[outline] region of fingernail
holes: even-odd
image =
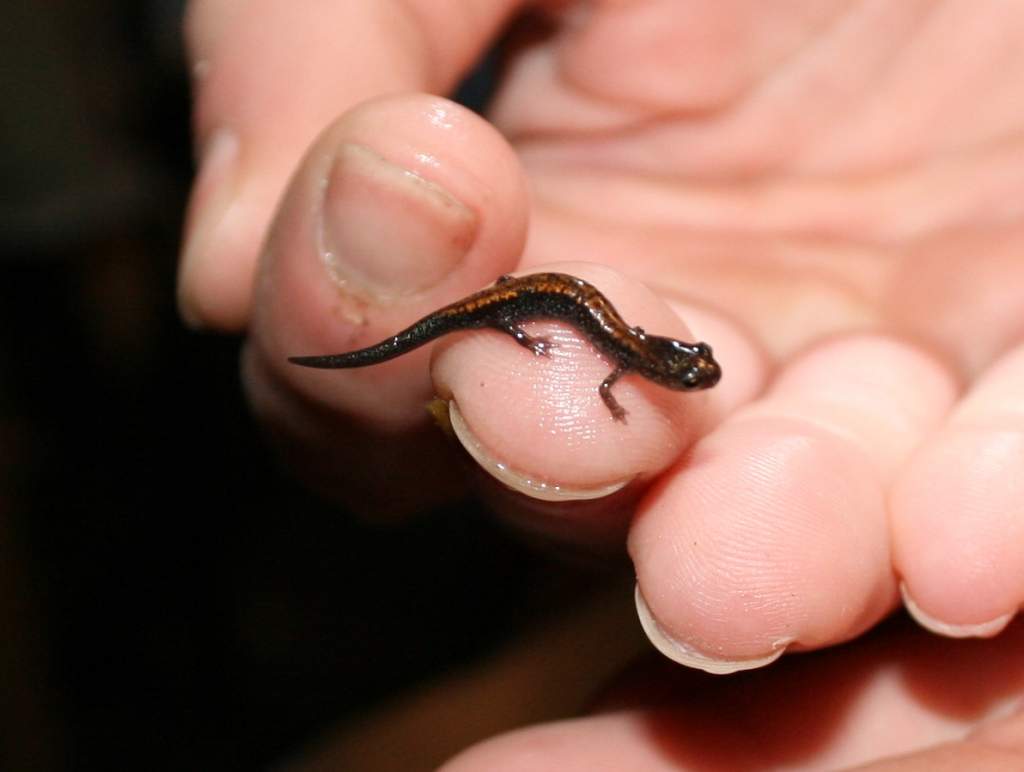
[[[202,326],[200,315],[193,305],[193,278],[213,251],[215,242],[220,238],[223,225],[235,201],[235,187],[239,142],[234,132],[227,129],[220,129],[211,134],[201,150],[198,174],[194,183],[179,270],[178,297],[180,315],[187,324],[194,328]]]
[[[658,651],[671,660],[684,666],[699,669],[712,674],[726,674],[760,668],[773,662],[783,655],[792,638],[781,639],[773,643],[773,651],[764,657],[739,660],[732,660],[715,657],[669,636],[654,618],[637,584],[635,591],[636,608],[641,626],[650,641]]]
[[[413,172],[389,162],[366,147],[351,144],[340,147],[328,174],[323,205],[321,236],[321,252],[335,280],[354,291],[363,291],[380,299],[407,294],[428,288],[449,274],[462,260],[475,239],[478,223],[477,214],[438,185]]]
[[[1013,611],[991,620],[979,623],[958,625],[945,622],[937,619],[924,612],[911,596],[905,584],[901,581],[900,590],[904,605],[910,615],[919,625],[933,633],[953,638],[986,638],[991,637],[1002,631],[1016,615]]]
[[[630,480],[616,481],[596,488],[580,489],[554,483],[523,473],[492,457],[466,423],[456,403],[453,399],[448,405],[448,414],[453,432],[458,440],[481,468],[507,487],[524,495],[542,501],[574,501],[599,499],[608,496],[625,487]]]

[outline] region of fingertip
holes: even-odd
[[[777,652],[779,643],[792,641],[803,647],[823,645],[855,634],[882,615],[893,602],[884,571],[888,568],[881,490],[869,464],[828,435],[788,420],[762,418],[724,423],[690,449],[685,464],[672,469],[639,505],[628,544],[644,599],[664,636],[704,656],[728,663],[765,660]]]
[[[680,640],[672,636],[657,622],[643,596],[638,583],[635,590],[635,601],[638,619],[645,634],[652,645],[663,655],[672,661],[687,667],[698,669],[714,675],[725,675],[765,667],[780,658],[792,641],[791,637],[782,638],[772,642],[770,651],[762,656],[738,659],[734,659],[727,656],[712,654],[701,650],[684,640]]]
[[[900,590],[905,608],[912,618],[923,628],[938,635],[953,638],[988,638],[996,635],[1006,628],[1016,615],[1016,612],[1010,612],[984,621],[962,624],[956,624],[945,621],[930,614],[915,600],[905,582],[900,582]]]
[[[885,481],[909,450],[939,423],[953,396],[948,376],[932,361],[903,344],[874,336],[851,336],[808,351],[777,378],[771,392],[732,415],[690,450],[686,465],[674,470],[642,501],[630,537],[630,550],[650,612],[669,638],[729,661],[767,657],[776,641],[791,639],[800,647],[815,647],[847,639],[879,619],[896,603]],[[913,400],[914,386],[923,384],[928,398]]]
[[[454,436],[482,470],[510,489],[535,500],[549,502],[575,502],[602,499],[618,492],[629,484],[630,478],[611,480],[605,483],[588,487],[574,487],[541,477],[536,474],[525,473],[511,466],[507,462],[493,456],[485,444],[475,435],[463,416],[457,402],[453,400],[448,405],[448,414]]]
[[[600,396],[599,385],[617,365],[595,350],[592,342],[575,327],[558,321],[527,321],[524,326],[529,332],[555,344],[547,356],[535,356],[509,338],[485,330],[439,344],[432,371],[438,393],[453,396],[467,425],[471,427],[475,447],[485,449],[486,458],[499,460],[502,470],[516,470],[517,477],[532,484],[522,486],[524,494],[544,498],[535,481],[567,491],[616,489],[634,478],[648,479],[670,465],[707,425],[707,392],[677,393],[632,374],[614,383],[613,394],[629,414],[626,422],[618,421]],[[581,263],[564,263],[530,267],[530,272],[551,271],[569,273],[593,284],[610,299],[629,324],[638,323],[648,330],[687,340],[691,335],[678,317],[647,288],[604,266]]]
[[[919,447],[896,481],[890,497],[895,567],[907,586],[908,608],[925,628],[947,635],[990,635],[1024,603],[1024,566],[1019,559],[1024,547],[1024,521],[1020,516],[1020,503],[1024,497],[1024,422],[1021,418],[1024,389],[1024,346],[995,362],[951,411],[944,425]]]

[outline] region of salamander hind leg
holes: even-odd
[[[554,345],[548,339],[532,336],[527,333],[520,327],[514,323],[510,322],[496,324],[497,328],[509,334],[522,346],[528,349],[537,356],[547,356]]]
[[[611,392],[612,387],[621,376],[627,371],[622,368],[617,368],[605,378],[598,388],[599,394],[615,421],[626,423],[626,419],[627,411],[620,405]]]

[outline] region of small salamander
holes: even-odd
[[[502,276],[490,287],[435,311],[392,337],[370,347],[335,355],[290,357],[289,361],[302,366],[318,368],[353,368],[377,364],[399,356],[448,333],[475,328],[492,328],[505,332],[536,355],[547,355],[551,345],[547,340],[529,335],[519,326],[523,321],[545,318],[565,321],[580,330],[596,348],[612,360],[615,367],[599,386],[599,394],[615,420],[625,421],[626,412],[610,392],[618,378],[628,373],[635,373],[672,390],[693,391],[712,387],[720,380],[721,372],[709,346],[701,342],[691,344],[670,338],[648,334],[642,328],[628,325],[604,295],[584,280],[562,273],[540,273],[520,277]]]

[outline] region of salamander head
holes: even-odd
[[[652,359],[640,372],[646,377],[662,385],[675,390],[692,391],[710,388],[717,384],[721,376],[721,368],[714,358],[711,347],[702,342],[691,344],[670,338],[648,335],[646,339]]]

